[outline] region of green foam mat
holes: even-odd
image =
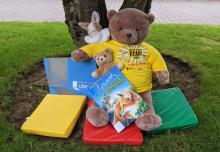
[[[176,88],[171,88],[162,90],[152,91],[152,95],[155,111],[162,119],[162,125],[158,128],[152,131],[151,131],[147,133],[154,134],[155,134],[163,132],[167,130],[177,130],[194,127],[198,125],[198,120],[189,103],[182,92],[179,88],[175,87]]]

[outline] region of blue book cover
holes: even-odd
[[[93,59],[85,60],[87,61],[77,62],[74,61],[70,58],[45,58],[44,61],[46,75],[48,82],[50,94],[68,94],[87,95],[88,97],[88,87],[94,83],[97,79],[92,77],[91,74],[97,67],[96,68],[96,63]]]
[[[105,74],[99,79],[91,86],[87,89],[90,95],[95,101],[100,108],[102,108],[108,112],[109,118],[110,122],[111,122],[118,133],[131,124],[137,117],[141,115],[141,113],[146,111],[147,110],[147,106],[145,102],[140,95],[137,94],[134,89],[125,77],[117,67],[113,67],[110,71]]]

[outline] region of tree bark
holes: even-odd
[[[75,44],[76,49],[77,48],[86,44],[84,40],[84,36],[88,33],[82,29],[78,24],[78,22],[90,22],[91,16],[93,11],[95,10],[99,13],[100,17],[100,23],[104,28],[109,26],[108,25],[107,12],[105,5],[105,1],[103,0],[62,0],[65,13],[66,22],[74,44]],[[149,13],[150,12],[151,4],[152,0],[124,0],[124,2],[121,9],[126,8],[136,8],[145,12],[145,13]]]

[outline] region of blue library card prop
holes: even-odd
[[[88,95],[88,91],[87,88],[91,85],[97,80],[91,76],[91,73],[97,68],[96,65],[95,60],[91,59],[85,61],[77,62],[74,61],[70,58],[45,58],[44,61],[45,68],[47,80],[48,80],[49,90],[51,94],[65,94]]]

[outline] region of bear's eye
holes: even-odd
[[[118,29],[121,30],[122,30],[122,26],[121,28]]]
[[[108,56],[104,55],[105,58]]]

